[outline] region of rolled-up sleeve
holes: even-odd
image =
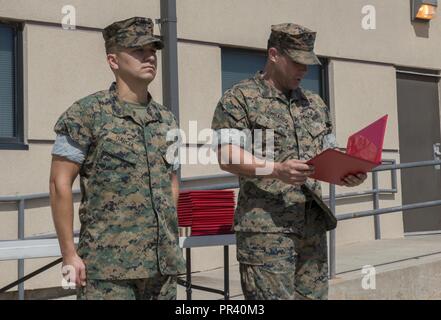
[[[54,130],[57,135],[67,136],[74,142],[79,145],[82,149],[87,150],[91,143],[93,138],[92,127],[92,122],[93,114],[91,108],[85,105],[81,105],[80,103],[75,103],[69,108],[60,116],[55,125]]]
[[[213,142],[218,145],[227,144],[232,144],[244,147],[250,137],[249,130],[249,121],[248,121],[246,105],[240,92],[238,91],[231,90],[226,92],[217,105],[214,114],[211,127],[216,132],[216,138]]]
[[[86,150],[68,136],[64,135],[57,135],[52,151],[52,155],[54,155],[62,157],[79,164],[81,164],[85,161]]]

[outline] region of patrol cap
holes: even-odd
[[[137,17],[133,17],[125,20],[115,22],[105,28],[102,33],[105,41],[106,50],[112,47],[118,46],[116,47],[130,48],[141,47],[148,44],[153,44],[158,49],[162,49],[164,46],[160,38],[154,36],[153,33],[154,24],[151,18]]]
[[[271,26],[271,34],[268,43],[268,47],[274,47],[280,49],[294,61],[301,64],[310,65],[321,64],[320,61],[314,52],[314,46],[316,35],[317,33],[303,26],[291,23],[284,23]]]

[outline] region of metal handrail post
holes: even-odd
[[[336,277],[336,229],[334,229],[330,231],[329,238],[329,260],[330,278],[333,279]],[[329,199],[330,208],[335,217],[336,213],[336,188],[334,184],[330,184],[330,189],[329,195],[330,193],[330,201]]]
[[[25,235],[24,229],[25,209],[25,201],[26,200],[22,199],[18,202],[18,238],[19,240],[23,240]],[[18,279],[23,278],[24,276],[24,259],[19,259],[18,262]],[[24,284],[23,282],[18,285],[18,299],[20,300],[24,300]]]
[[[374,172],[372,173],[372,177],[373,191],[374,189],[373,196],[373,209],[375,210],[379,209],[379,201],[378,172]],[[382,218],[378,215],[375,215],[374,218],[375,238],[375,240],[381,239],[381,224],[380,219]]]

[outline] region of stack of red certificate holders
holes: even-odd
[[[191,236],[197,236],[223,234],[233,233],[232,228],[234,216],[235,200],[234,190],[202,190],[200,191],[186,191],[180,193],[178,204],[178,219],[180,227],[191,227]]]

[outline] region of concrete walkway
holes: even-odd
[[[441,234],[437,235],[411,236],[401,239],[371,241],[338,246],[336,250],[337,258],[337,278],[330,281],[329,299],[441,299]],[[192,279],[194,284],[201,285],[218,289],[223,289],[223,267],[215,270],[206,271],[193,274]],[[243,296],[241,292],[239,271],[238,264],[232,264],[230,268],[230,293],[231,299],[242,300]],[[362,280],[365,275],[361,273],[363,266],[375,266],[375,278],[375,289],[372,289],[372,282],[367,290],[363,289]],[[193,290],[193,300],[224,299],[221,295],[206,292],[198,290]],[[186,300],[185,288],[178,286],[178,299]]]
[[[330,281],[329,300],[357,299],[441,299],[441,234],[436,235],[412,236],[401,239],[371,241],[338,246],[336,251],[337,257],[337,278]],[[223,290],[223,267],[214,270],[192,273],[193,284]],[[231,264],[230,269],[230,296],[232,300],[244,300],[240,284],[239,268],[238,264]],[[361,273],[362,268],[369,265],[375,267],[375,289],[363,289],[363,277],[366,275]],[[193,289],[192,294],[193,300],[209,300],[224,299],[221,295]],[[184,287],[178,285],[178,300],[186,300],[186,293]]]
[[[216,289],[223,290],[224,282],[224,272],[223,268],[213,270],[200,272],[192,274],[192,284]],[[243,297],[240,283],[239,266],[238,264],[230,265],[230,300],[243,300]],[[214,300],[223,299],[222,295],[194,289],[192,291],[192,300]],[[186,289],[182,286],[178,286],[178,300],[186,300]]]
[[[330,299],[437,299],[441,299],[441,234],[436,235],[410,236],[403,239],[397,239],[373,241],[358,243],[337,247],[337,278],[331,281],[330,290]],[[361,269],[367,265],[375,266],[375,289],[366,288],[367,273],[362,274]],[[371,274],[372,269],[366,270]],[[363,277],[365,282],[363,287]]]

